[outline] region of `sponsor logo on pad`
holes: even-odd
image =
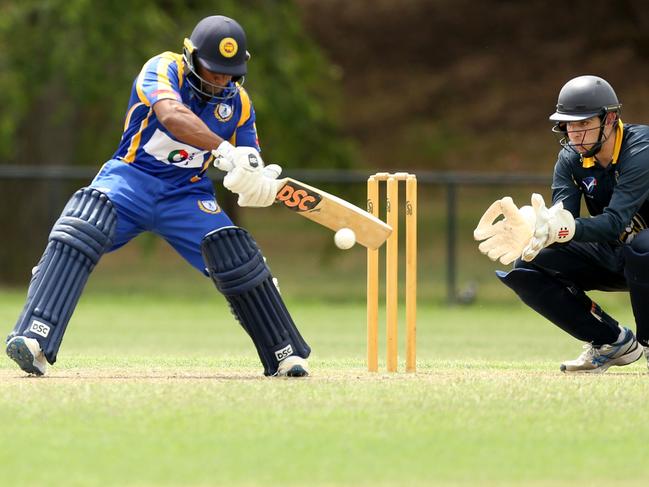
[[[30,326],[29,331],[46,338],[49,334],[50,330],[50,326],[44,323],[37,320],[33,320]]]

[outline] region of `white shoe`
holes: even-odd
[[[647,347],[644,347],[644,353],[647,360],[647,365],[649,369],[649,346],[645,346]]]
[[[22,370],[30,374],[41,376],[45,374],[47,367],[47,361],[42,351],[38,341],[36,339],[20,336],[16,336],[7,343],[6,351],[7,355],[19,365]]]
[[[642,356],[643,348],[639,343],[632,332],[626,328],[620,328],[624,333],[621,339],[612,344],[606,344],[596,347],[591,344],[584,345],[584,352],[576,359],[571,361],[567,361],[561,364],[561,372],[568,372],[604,373],[609,367],[614,365],[619,366],[627,365],[636,361]]]
[[[306,359],[295,355],[293,355],[286,358],[279,363],[278,369],[275,375],[281,377],[281,376],[288,377],[305,377],[309,375],[308,363]]]

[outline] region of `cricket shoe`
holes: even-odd
[[[649,369],[649,346],[645,346],[647,347],[644,347],[644,353],[647,360],[647,365]]]
[[[277,372],[275,375],[279,377],[305,377],[309,375],[308,363],[306,359],[295,355],[292,355],[280,361]]]
[[[36,339],[20,336],[14,336],[7,344],[6,352],[8,356],[18,364],[22,370],[30,374],[41,376],[45,374],[47,366],[47,361],[42,351],[38,341]]]
[[[643,348],[629,329],[620,327],[623,333],[622,338],[611,344],[605,344],[598,347],[591,344],[584,345],[584,352],[576,359],[571,361],[567,361],[561,364],[561,372],[596,373],[603,373],[611,366],[621,366],[630,364],[636,361],[642,356]]]

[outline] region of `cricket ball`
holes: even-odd
[[[355,245],[356,241],[356,237],[354,231],[349,228],[342,228],[336,232],[334,237],[335,245],[339,248],[344,250],[349,249]]]

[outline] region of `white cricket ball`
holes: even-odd
[[[356,237],[354,231],[349,228],[342,228],[335,233],[334,240],[337,247],[344,250],[349,249],[355,245],[356,241]]]

